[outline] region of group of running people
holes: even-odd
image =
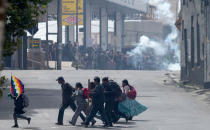
[[[103,124],[103,127],[113,127],[113,124],[118,122],[119,118],[125,118],[127,123],[129,119],[131,121],[133,117],[148,109],[146,107],[135,100],[137,93],[135,88],[128,83],[126,79],[122,81],[122,88],[116,82],[105,77],[102,80],[101,84],[100,79],[97,75],[92,83],[88,79],[88,88],[83,87],[82,83],[77,82],[74,88],[69,83],[65,82],[64,77],[58,77],[57,82],[61,85],[62,93],[62,103],[60,108],[56,125],[63,125],[63,118],[65,109],[69,107],[75,112],[72,118],[69,122],[71,125],[75,126],[79,115],[83,122],[81,124],[86,127],[90,126],[88,125],[94,126],[96,122],[95,118],[102,120]],[[25,112],[22,110],[29,105],[27,96],[23,92],[18,98],[12,97],[14,100],[15,107],[13,116],[15,124],[13,128],[19,128],[17,120],[19,118],[27,120],[29,125],[32,119],[23,115]],[[84,117],[83,112],[85,115]]]

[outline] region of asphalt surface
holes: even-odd
[[[25,93],[29,96],[30,104],[26,114],[32,118],[31,124],[27,125],[27,121],[19,120],[19,129],[36,130],[70,130],[93,129],[97,130],[102,129],[102,122],[98,120],[95,127],[85,128],[80,125],[81,119],[78,119],[77,126],[72,126],[67,123],[72,118],[73,112],[69,109],[65,110],[64,122],[64,126],[57,126],[53,124],[57,121],[58,110],[61,100],[61,92],[60,87],[55,80],[59,76],[63,76],[66,80],[68,82],[74,86],[76,82],[80,82],[85,86],[87,86],[87,82],[90,77],[91,81],[96,75],[101,77],[108,76],[119,83],[124,79],[128,79],[131,85],[133,85],[137,90],[138,94],[137,101],[148,107],[147,111],[137,116],[131,121],[126,124],[124,119],[121,120],[111,128],[106,129],[127,130],[192,130],[210,130],[210,105],[197,99],[181,88],[176,87],[165,74],[169,72],[163,71],[89,71],[81,70],[77,71],[75,70],[57,71],[51,70],[53,71],[4,71],[3,74],[10,78],[11,73],[22,80],[25,85]],[[7,90],[5,90],[3,98],[0,101],[0,130],[10,130],[13,123],[12,115],[13,107],[13,101],[7,97]]]

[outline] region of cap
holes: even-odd
[[[99,84],[100,82],[100,78],[97,76],[95,76],[94,79],[94,81],[98,82]]]
[[[63,77],[59,77],[55,80],[58,81],[64,81],[64,78]]]
[[[109,81],[108,77],[105,77],[101,80],[106,81],[108,82]]]

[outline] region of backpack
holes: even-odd
[[[131,99],[135,99],[137,94],[137,93],[134,87],[132,86],[128,86],[130,87],[130,91],[127,96]]]
[[[22,94],[23,101],[22,104],[24,108],[25,106],[25,108],[29,106],[29,101],[28,97],[24,94]]]
[[[85,99],[89,98],[88,97],[88,88],[82,88],[83,94]]]
[[[120,87],[115,81],[111,80],[109,81],[109,85],[110,85],[113,92],[114,92],[115,98],[120,97],[122,93],[122,91]]]
[[[76,91],[75,90],[69,83],[66,83],[65,86],[67,86],[68,91],[72,93]]]

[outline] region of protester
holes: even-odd
[[[84,124],[86,128],[87,127],[88,127],[90,121],[96,116],[97,112],[100,112],[101,116],[102,119],[104,123],[104,127],[107,127],[111,125],[109,124],[105,113],[104,106],[104,90],[101,84],[100,83],[100,79],[99,77],[95,77],[94,80],[95,88],[90,92],[89,93],[89,94],[92,98],[92,105],[89,116],[87,118]]]
[[[76,82],[75,90],[76,88],[74,95],[73,95],[75,99],[77,106],[77,108],[74,114],[74,116],[73,116],[71,121],[69,121],[70,124],[75,125],[78,117],[81,113],[83,111],[87,117],[89,113],[88,110],[88,105],[85,99],[83,88],[82,84],[78,82],[77,84]],[[97,122],[93,119],[91,122],[92,122],[92,126]]]
[[[120,115],[118,109],[118,105],[120,100],[121,102],[121,98],[122,92],[121,87],[117,84],[118,83],[112,80],[109,80],[109,84],[111,87],[111,89],[113,93],[113,100],[112,98],[113,102],[112,100],[113,105],[113,109],[111,114],[112,118],[112,122],[115,123],[120,119]]]
[[[93,126],[96,122],[93,117],[97,117],[97,115],[98,111],[100,115],[100,119],[103,121],[104,125],[103,127],[111,127],[114,125],[111,123],[116,123],[119,119],[121,117],[125,118],[126,122],[133,117],[147,110],[147,107],[139,103],[135,100],[137,94],[135,88],[129,84],[128,80],[123,80],[122,83],[122,90],[121,90],[119,85],[115,82],[112,80],[109,81],[108,77],[104,77],[102,80],[102,85],[100,84],[100,80],[99,76],[94,78],[94,83],[89,81],[88,83],[89,83],[88,91],[86,92],[81,83],[76,83],[75,87],[75,91],[72,97],[72,94],[74,90],[67,82],[66,84],[64,78],[60,76],[57,80],[59,84],[61,84],[63,95],[63,102],[61,107],[59,111],[58,121],[57,125],[62,125],[63,123],[63,117],[64,111],[69,105],[75,112],[70,122],[69,120],[69,124],[76,125],[77,119],[79,115],[81,115],[80,116],[84,122],[80,123],[86,127],[88,127],[91,121]],[[91,98],[92,102],[90,109],[90,114],[89,111],[89,102]],[[84,121],[84,117],[81,113],[82,111],[84,112],[87,117]],[[73,97],[75,99],[77,106],[74,103]],[[88,99],[88,102],[85,100]],[[104,108],[104,104],[105,102],[105,106]]]
[[[126,79],[122,81],[122,86],[123,92],[126,97],[126,99],[120,102],[118,106],[119,111],[122,115],[125,119],[126,117],[126,123],[130,118],[131,120],[133,116],[136,116],[141,113],[147,110],[147,109],[148,108],[143,105],[139,103],[135,100],[136,96],[136,92],[134,87],[129,84],[128,79],[127,81]]]
[[[112,50],[106,50],[106,51],[101,49],[98,46],[94,48],[95,47],[87,47],[86,50],[83,46],[71,45],[65,45],[64,47],[64,52],[62,52],[66,54],[63,56],[63,60],[70,59],[73,61],[72,66],[76,68],[77,68],[79,64],[79,68],[86,69],[99,69],[103,70],[112,69],[135,69],[134,66],[128,66],[126,54],[119,52],[114,53]],[[71,50],[71,52],[69,51],[70,52],[66,51],[65,50]],[[74,52],[73,54],[72,52],[73,50]],[[66,49],[69,48],[71,49]],[[75,51],[76,50],[78,51]],[[72,58],[73,57],[75,58]]]
[[[108,77],[104,77],[102,80],[102,84],[104,88],[105,102],[105,110],[108,121],[111,127],[112,125],[113,127],[112,123],[113,119],[112,118],[112,113],[114,109],[114,92],[112,88],[110,87],[112,87],[110,83],[109,85],[109,82]]]
[[[57,82],[61,85],[62,91],[62,104],[59,110],[58,119],[57,123],[55,124],[59,125],[63,125],[63,118],[65,109],[69,106],[70,106],[73,111],[76,111],[76,107],[77,108],[75,104],[73,98],[72,100],[72,96],[74,89],[69,83],[65,83],[65,81],[63,77],[58,77],[57,81],[59,81]],[[80,116],[83,121],[85,121],[85,116],[84,118],[83,114],[80,113]]]
[[[23,92],[19,97],[14,97],[11,95],[10,95],[14,100],[14,105],[15,105],[13,117],[15,125],[11,127],[16,128],[20,127],[18,125],[17,119],[19,119],[17,118],[23,119],[28,121],[28,124],[30,124],[31,118],[29,117],[27,117],[23,115],[25,112],[23,109],[28,106],[28,99],[25,98],[27,98],[26,95],[25,96]]]

